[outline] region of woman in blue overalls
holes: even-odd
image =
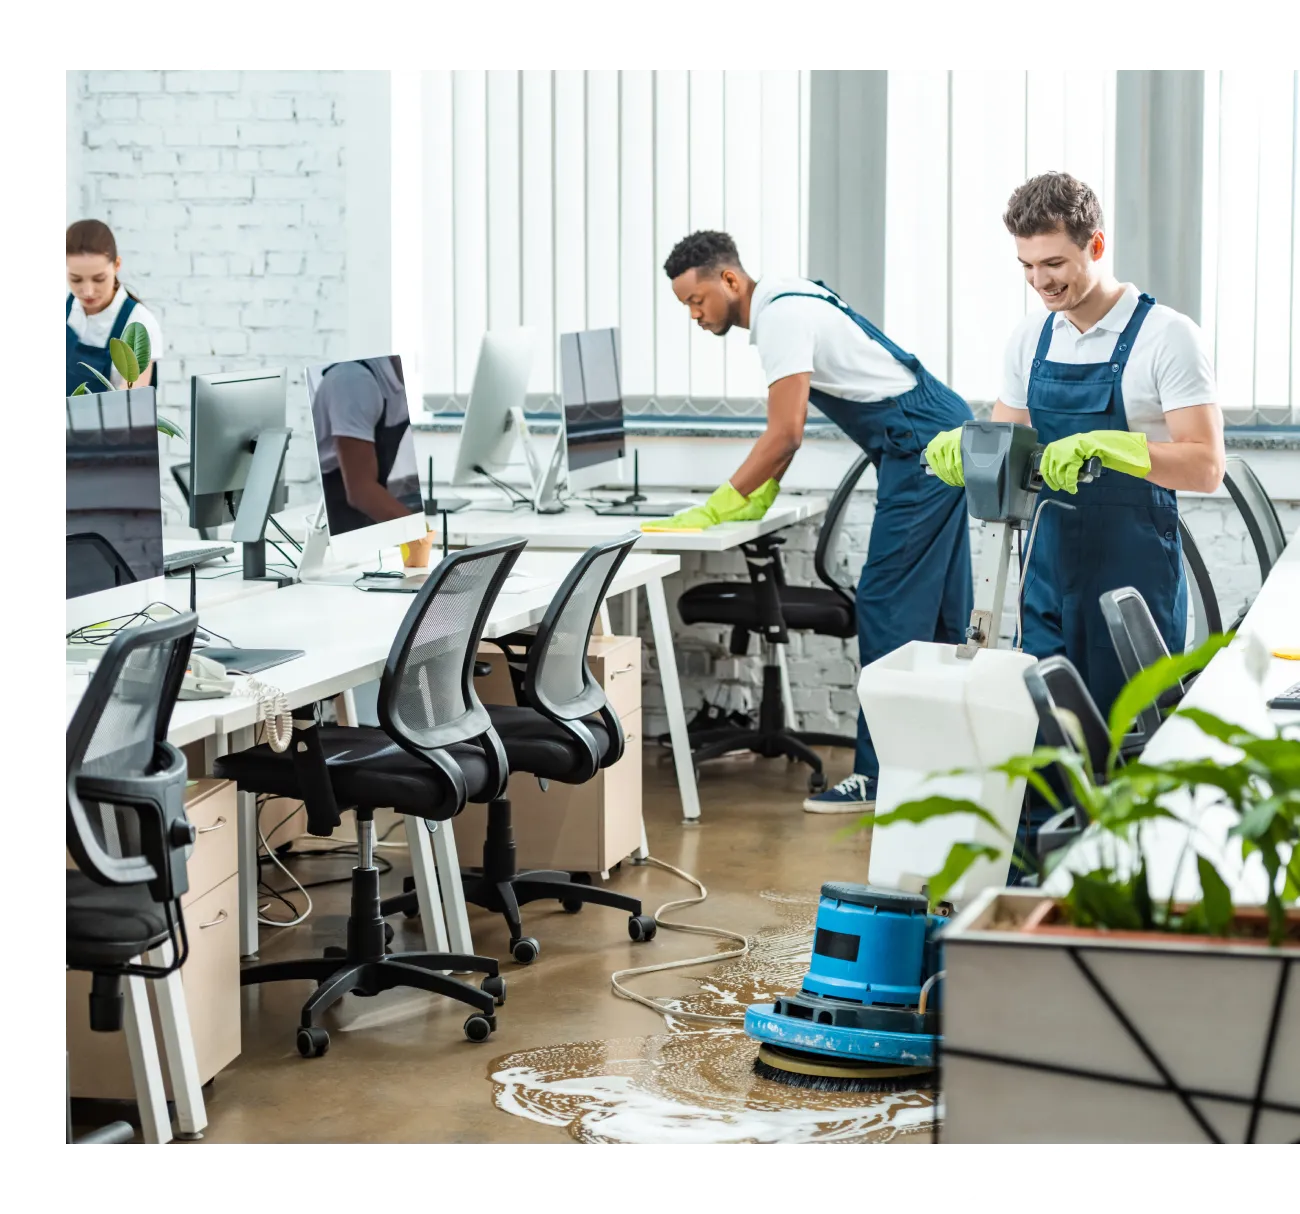
[[[154,384],[155,363],[162,351],[161,329],[155,316],[117,280],[121,264],[112,230],[98,220],[81,220],[69,226],[66,233],[66,263],[69,292],[65,305],[66,363],[66,395],[71,395],[83,382],[91,392],[107,391],[100,379],[87,368],[93,368],[119,388],[124,386],[110,359],[110,340],[120,339],[129,323],[142,323],[149,334],[152,359],[135,383],[142,387]]]
[[[877,471],[877,496],[866,561],[856,592],[860,659],[864,666],[912,640],[958,643],[965,635],[973,605],[968,518],[963,494],[936,478],[924,476],[920,457],[932,437],[973,417],[967,403],[823,284],[795,280],[791,289],[782,284],[762,308],[788,297],[809,297],[843,314],[870,340],[865,350],[850,329],[840,326],[835,338],[863,357],[862,380],[914,384],[909,390],[880,390],[872,401],[842,398],[810,385],[814,376],[827,383],[813,343],[812,367],[806,361],[795,374],[769,381],[767,428],[738,472],[702,506],[657,526],[699,527],[729,520],[761,517],[777,494],[777,483],[801,442],[807,402],[815,404],[869,455]],[[733,240],[724,233],[698,232],[679,243],[664,266],[675,292],[701,327],[720,336],[734,326],[752,327],[756,282],[741,268]],[[859,714],[854,774],[836,788],[809,798],[804,807],[813,812],[860,812],[873,807],[879,762],[863,717]],[[880,360],[869,344],[880,346],[889,357]],[[756,330],[762,355],[765,329]]]

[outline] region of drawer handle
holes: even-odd
[[[624,673],[628,673],[634,669],[634,664],[629,663],[628,665],[618,670],[611,672],[610,676],[611,680]]]
[[[219,911],[216,918],[207,923],[199,924],[201,930],[214,927],[226,921],[229,917],[227,911],[223,909]]]
[[[196,832],[199,835],[212,832],[221,828],[227,824],[227,819],[223,816],[219,816],[212,825],[206,827],[198,828]]]
[[[637,740],[637,735],[633,734],[627,734],[625,738],[625,744],[633,742]]]

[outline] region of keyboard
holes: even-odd
[[[591,507],[594,513],[601,516],[628,517],[666,518],[691,508],[701,503],[686,501],[682,502],[656,502],[612,503]]]
[[[1300,682],[1297,682],[1269,701],[1268,706],[1275,709],[1283,709],[1300,710]]]
[[[212,560],[220,559],[233,554],[235,550],[233,546],[221,546],[181,551],[165,555],[163,565],[165,574],[200,566]]]

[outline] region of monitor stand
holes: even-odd
[[[291,431],[286,428],[273,428],[261,432],[253,443],[253,458],[246,477],[244,489],[232,533],[232,540],[243,545],[243,580],[265,580],[275,582],[278,587],[292,585],[294,576],[267,572],[265,532],[275,493],[282,471]]]
[[[512,407],[511,413],[529,471],[532,491],[532,505],[535,512],[541,514],[553,514],[563,512],[566,508],[558,496],[558,487],[565,461],[566,448],[563,420],[544,467],[537,457],[537,446],[530,431],[522,408]]]

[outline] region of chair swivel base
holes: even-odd
[[[810,766],[808,786],[811,793],[823,791],[827,786],[822,759],[811,747],[816,746],[839,747],[854,747],[856,739],[839,735],[802,731],[747,729],[720,729],[702,733],[693,743],[691,755],[697,774],[700,763],[739,751],[750,751],[764,758],[784,757]]]
[[[377,868],[353,868],[351,910],[347,924],[347,949],[327,949],[322,957],[257,963],[241,970],[241,985],[300,980],[316,981],[317,989],[303,1005],[296,1046],[303,1057],[319,1057],[329,1049],[329,1033],[316,1023],[320,1016],[350,992],[369,997],[390,989],[408,988],[448,996],[474,1009],[462,1028],[470,1041],[485,1041],[496,1028],[495,1008],[505,1003],[506,987],[495,959],[481,956],[437,953],[386,953],[386,925],[381,916]],[[474,972],[487,974],[479,990],[440,971]]]

